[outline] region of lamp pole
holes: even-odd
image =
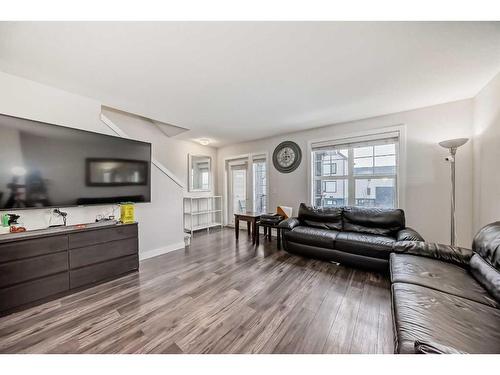
[[[450,156],[445,158],[445,160],[450,162],[451,174],[451,217],[450,240],[450,244],[455,247],[456,239],[456,223],[455,210],[456,206],[455,191],[456,179],[455,164],[456,164],[455,160],[457,148],[465,144],[469,140],[466,138],[459,138],[440,142],[439,145],[445,148],[449,149]]]
[[[455,189],[456,191],[455,184],[455,157],[457,148],[450,148],[450,152],[451,182],[452,187],[451,194],[451,227],[450,236],[451,234],[450,244],[455,247],[456,238],[455,229],[456,225],[455,208]]]

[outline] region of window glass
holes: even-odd
[[[314,192],[314,205],[324,207],[331,207],[347,205],[348,199],[348,179],[337,179],[335,180],[328,180],[324,181],[318,180],[315,181]]]
[[[369,146],[367,147],[357,147],[353,149],[354,155],[355,158],[362,157],[369,157],[373,156],[373,146]]]
[[[323,181],[324,186],[323,187],[323,191],[326,193],[336,193],[337,189],[337,181]]]
[[[373,157],[365,157],[361,158],[355,158],[354,161],[354,174],[356,175],[360,175],[373,174]]]
[[[395,155],[395,144],[383,144],[381,145],[376,145],[375,148],[375,156],[386,155]]]
[[[394,208],[395,194],[396,196],[395,179],[391,178],[382,178],[368,179],[364,178],[362,179],[356,179],[355,184],[355,206]]]
[[[397,137],[371,142],[351,143],[348,147],[338,148],[332,145],[331,149],[323,147],[312,151],[313,175],[312,198],[312,204],[316,206],[329,207],[344,205],[352,205],[372,207],[395,207],[397,199]]]
[[[344,176],[347,172],[347,157],[348,153],[347,150],[327,150],[323,151],[319,151],[315,152],[313,160],[314,160],[314,172],[316,176]]]
[[[263,213],[267,211],[267,189],[266,166],[266,161],[254,161],[253,166],[253,181],[254,185],[253,189],[254,193],[254,200],[253,205],[254,211]]]

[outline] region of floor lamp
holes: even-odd
[[[446,157],[445,160],[450,162],[451,170],[451,226],[451,245],[455,246],[456,235],[455,232],[455,156],[457,148],[465,144],[468,140],[468,138],[460,138],[456,139],[446,140],[438,143],[439,145],[449,150],[450,156]]]

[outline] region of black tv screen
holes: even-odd
[[[111,204],[123,202],[150,202],[151,190],[151,144],[143,142],[55,125],[0,114],[0,209],[5,210],[45,207],[56,207],[99,204]]]

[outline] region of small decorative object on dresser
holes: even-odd
[[[274,151],[273,156],[273,163],[275,168],[282,173],[289,173],[295,170],[300,164],[302,155],[300,147],[294,142],[290,141],[286,141],[279,144]]]
[[[120,214],[121,212],[120,220],[121,222],[126,224],[135,222],[135,213],[134,204],[130,202],[126,202],[128,203],[122,203],[120,206]]]

